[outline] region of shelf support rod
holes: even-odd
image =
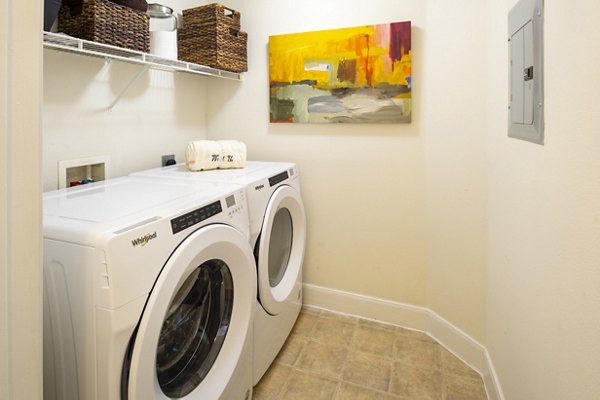
[[[113,101],[108,107],[108,110],[111,111],[118,102],[120,99],[143,74],[149,69],[149,65],[144,65],[137,73],[128,83],[121,91]]]

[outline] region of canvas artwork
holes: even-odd
[[[320,31],[270,36],[269,43],[270,117],[271,122],[303,123],[407,123],[411,121],[411,21],[382,24]]]

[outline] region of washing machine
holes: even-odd
[[[239,185],[218,185],[210,183],[159,182],[151,179],[127,177],[46,193],[43,198],[44,260],[44,399],[126,400],[183,399],[187,400],[206,399],[243,400],[252,397],[252,343],[256,290],[256,272],[253,251],[248,242],[249,224],[246,195]]]
[[[306,215],[301,196],[298,168],[294,163],[264,162],[248,161],[245,168],[202,171],[188,171],[185,165],[181,164],[139,172],[135,175],[156,178],[169,181],[200,181],[242,185],[246,190],[250,222],[250,235],[249,242],[253,249],[257,266],[258,292],[254,326],[253,377],[254,384],[258,383],[279,352],[288,336],[299,314],[302,303],[302,267],[306,236]]]

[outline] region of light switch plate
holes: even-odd
[[[509,13],[508,23],[509,33],[508,41],[509,45],[509,95],[508,136],[540,144],[544,144],[544,113],[543,90],[543,0],[519,0]]]

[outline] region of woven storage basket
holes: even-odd
[[[149,52],[149,17],[147,13],[117,4],[107,0],[83,0],[82,12],[73,16],[69,7],[65,5],[61,7],[58,18],[58,31],[82,39],[145,52]]]
[[[240,13],[215,3],[209,5],[183,10],[183,25],[178,32],[178,52],[180,60],[196,63],[233,72],[247,72],[247,33],[240,30]]]

